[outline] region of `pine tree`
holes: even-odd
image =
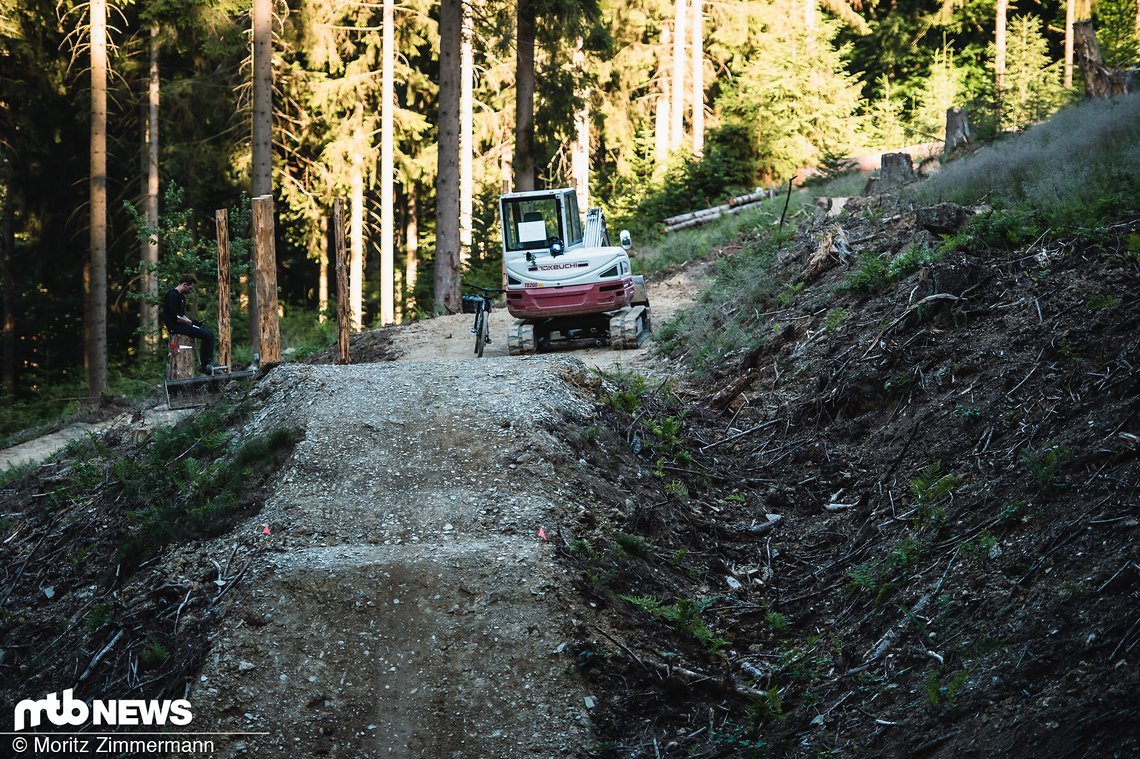
[[[1140,27],[1140,7],[1136,0],[1100,0],[1095,16],[1098,42],[1106,67],[1121,69],[1140,64]]]
[[[929,75],[918,81],[917,92],[917,101],[911,124],[911,131],[915,141],[936,141],[942,139],[945,128],[946,111],[950,108],[960,104],[963,87],[963,74],[955,66],[953,52],[945,43],[942,48],[936,52],[930,66]]]
[[[1042,33],[1042,20],[1035,16],[1016,16],[1010,21],[1004,87],[1000,92],[1002,124],[1003,128],[1020,129],[1046,118],[1060,106],[1063,96],[1060,65],[1049,60],[1047,43]]]

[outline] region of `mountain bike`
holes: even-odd
[[[463,295],[462,301],[463,313],[475,313],[475,321],[470,331],[475,335],[475,342],[474,353],[479,357],[483,357],[485,345],[492,342],[489,332],[489,316],[493,306],[493,299],[490,294],[500,294],[506,290],[487,288],[471,285],[471,289],[481,291],[482,294],[472,293]]]

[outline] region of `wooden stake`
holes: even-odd
[[[230,274],[228,224],[228,210],[220,209],[215,212],[217,249],[218,303],[218,335],[217,364],[224,366],[231,366],[232,351],[230,299]]]
[[[254,235],[256,302],[258,306],[258,332],[260,348],[260,364],[265,365],[280,362],[280,337],[278,313],[275,247],[272,195],[264,195],[252,199]]]
[[[344,210],[342,198],[335,198],[333,206],[333,219],[335,238],[335,260],[337,297],[338,347],[339,352],[338,363],[345,364],[351,363],[349,349],[349,335],[351,323],[351,314],[349,306],[349,287],[346,256]]]

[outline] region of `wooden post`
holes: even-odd
[[[232,346],[230,300],[230,273],[228,227],[228,210],[220,209],[215,212],[217,246],[218,302],[218,345],[216,363],[222,366],[230,366],[232,358]]]
[[[333,206],[333,216],[335,248],[335,260],[337,299],[338,347],[339,354],[338,363],[345,364],[351,363],[349,348],[349,335],[351,324],[351,314],[349,306],[349,287],[346,256],[344,210],[342,198],[335,198]]]
[[[275,248],[272,195],[264,195],[252,199],[254,237],[256,301],[258,305],[258,332],[260,348],[260,364],[265,365],[280,362],[280,339],[278,311]]]

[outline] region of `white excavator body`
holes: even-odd
[[[632,273],[628,251],[630,245],[628,233],[622,232],[622,245],[611,245],[602,212],[591,208],[583,224],[573,188],[507,194],[500,197],[504,273],[508,311],[518,319],[507,335],[511,354],[530,353],[563,345],[571,347],[583,342],[623,348],[639,346],[651,328],[650,316],[643,278]]]

